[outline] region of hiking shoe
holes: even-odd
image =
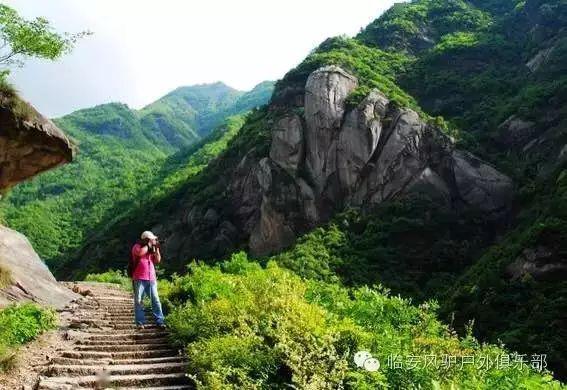
[[[138,324],[136,325],[137,329],[145,329],[145,326],[142,324]]]
[[[166,327],[167,329],[166,324],[162,323],[160,324],[157,325],[157,326],[162,329],[166,329]]]

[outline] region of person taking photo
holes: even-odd
[[[135,321],[138,328],[144,328],[145,322],[145,317],[143,301],[144,296],[148,296],[151,302],[152,312],[159,327],[165,327],[164,318],[157,288],[157,281],[154,263],[155,264],[161,263],[161,255],[158,237],[150,231],[144,231],[141,236],[131,250],[132,260],[131,275],[133,282]]]

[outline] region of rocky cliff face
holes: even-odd
[[[27,118],[21,118],[12,109],[0,105],[0,188],[6,188],[46,170],[71,161],[73,156],[73,148],[69,140],[62,131],[53,124],[50,120],[45,118],[31,106],[27,107]]]
[[[21,181],[53,167],[71,161],[73,154],[73,148],[66,135],[50,121],[42,116],[31,106],[27,107],[28,118],[22,119],[10,108],[0,106],[0,190],[6,189]],[[0,286],[0,306],[19,300],[29,300],[57,307],[62,307],[76,296],[67,289],[61,288],[47,267],[35,252],[26,237],[15,231],[0,225],[0,269],[2,276],[2,286]]]
[[[235,169],[226,195],[230,200],[232,216],[224,221],[218,220],[218,214],[214,209],[202,210],[197,205],[190,209],[187,223],[194,234],[202,225],[201,219],[190,216],[207,215],[214,233],[213,242],[223,242],[226,247],[233,245],[230,231],[241,230],[248,240],[249,250],[259,255],[272,253],[292,244],[298,235],[328,220],[337,211],[346,207],[368,208],[388,200],[402,197],[413,192],[424,194],[444,205],[459,211],[470,208],[484,212],[487,216],[496,217],[505,212],[511,200],[513,186],[511,180],[488,164],[468,153],[455,148],[452,141],[437,128],[426,122],[413,110],[397,106],[391,102],[379,90],[374,90],[356,107],[349,109],[346,104],[347,96],[359,85],[356,78],[335,65],[318,69],[309,76],[303,94],[292,99],[296,107],[272,107],[279,113],[272,127],[272,138],[269,155],[258,158],[251,157],[255,153],[247,153]]]

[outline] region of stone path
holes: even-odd
[[[145,330],[136,329],[133,318],[133,302],[131,294],[110,284],[82,282],[70,285],[79,286],[82,292],[90,292],[85,298],[74,304],[66,314],[71,316],[66,338],[73,340],[73,344],[60,350],[51,360],[44,375],[40,377],[38,389],[42,390],[101,389],[130,389],[177,390],[194,388],[186,374],[187,363],[179,351],[172,347],[167,337],[167,331],[156,326],[150,311],[146,313],[147,323]]]

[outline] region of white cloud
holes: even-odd
[[[186,1],[178,0],[163,0],[159,2],[144,0],[8,0],[7,4],[13,7],[26,17],[45,16],[61,31],[74,32],[89,29],[95,33],[79,43],[73,53],[53,63],[45,61],[30,61],[24,68],[13,71],[12,79],[23,95],[41,111],[50,116],[58,116],[80,108],[113,101],[121,101],[138,108],[179,86],[220,80],[236,88],[248,90],[260,81],[281,78],[287,70],[296,65],[318,44],[327,37],[343,34],[354,35],[392,4],[393,0],[358,0],[350,4],[334,0],[289,0],[285,1],[229,0]]]

